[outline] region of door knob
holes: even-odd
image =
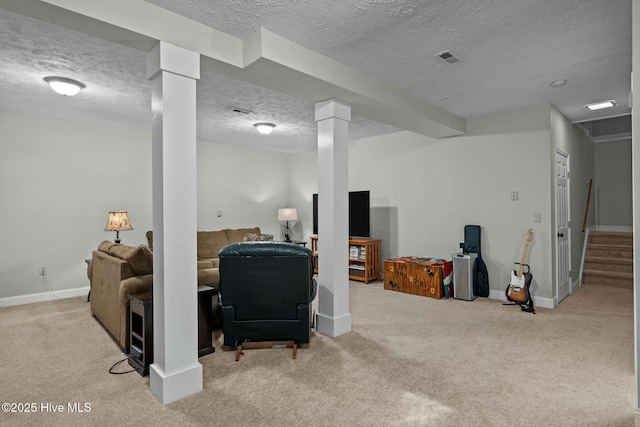
[[[556,235],[560,238],[564,237],[564,234],[563,233],[559,233]]]

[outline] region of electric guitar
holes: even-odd
[[[513,270],[511,273],[511,278],[510,283],[506,289],[505,293],[508,300],[520,304],[527,303],[530,299],[530,295],[529,290],[532,279],[532,274],[528,271],[524,273],[524,269],[529,243],[533,238],[533,233],[531,228],[529,228],[526,234],[526,238],[518,271]]]

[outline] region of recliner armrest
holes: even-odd
[[[311,281],[311,286],[309,302],[311,303],[315,298],[317,293],[317,283],[315,278],[312,278]]]

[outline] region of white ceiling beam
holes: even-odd
[[[193,52],[238,66],[242,66],[242,40],[221,31],[212,28],[142,0],[41,0],[46,3],[143,35],[156,41],[161,40],[184,48]]]
[[[38,19],[128,46],[147,51],[159,39],[203,55],[202,66],[211,71],[304,99],[313,103],[332,98],[338,98],[350,103],[355,114],[402,129],[437,138],[465,134],[466,124],[464,119],[336,61],[305,48],[265,29],[260,29],[243,41],[237,38],[142,0],[0,0],[1,7]]]
[[[244,68],[254,75],[253,79],[268,78],[281,80],[277,90],[315,102],[333,98],[339,98],[351,104],[352,111],[356,114],[403,129],[434,137],[447,137],[465,134],[466,124],[464,119],[405,92],[394,88],[390,85],[325,56],[303,47],[261,27],[244,41]]]

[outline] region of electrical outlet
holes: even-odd
[[[40,266],[39,269],[39,275],[42,276],[46,275],[47,274],[47,270],[46,266]]]

